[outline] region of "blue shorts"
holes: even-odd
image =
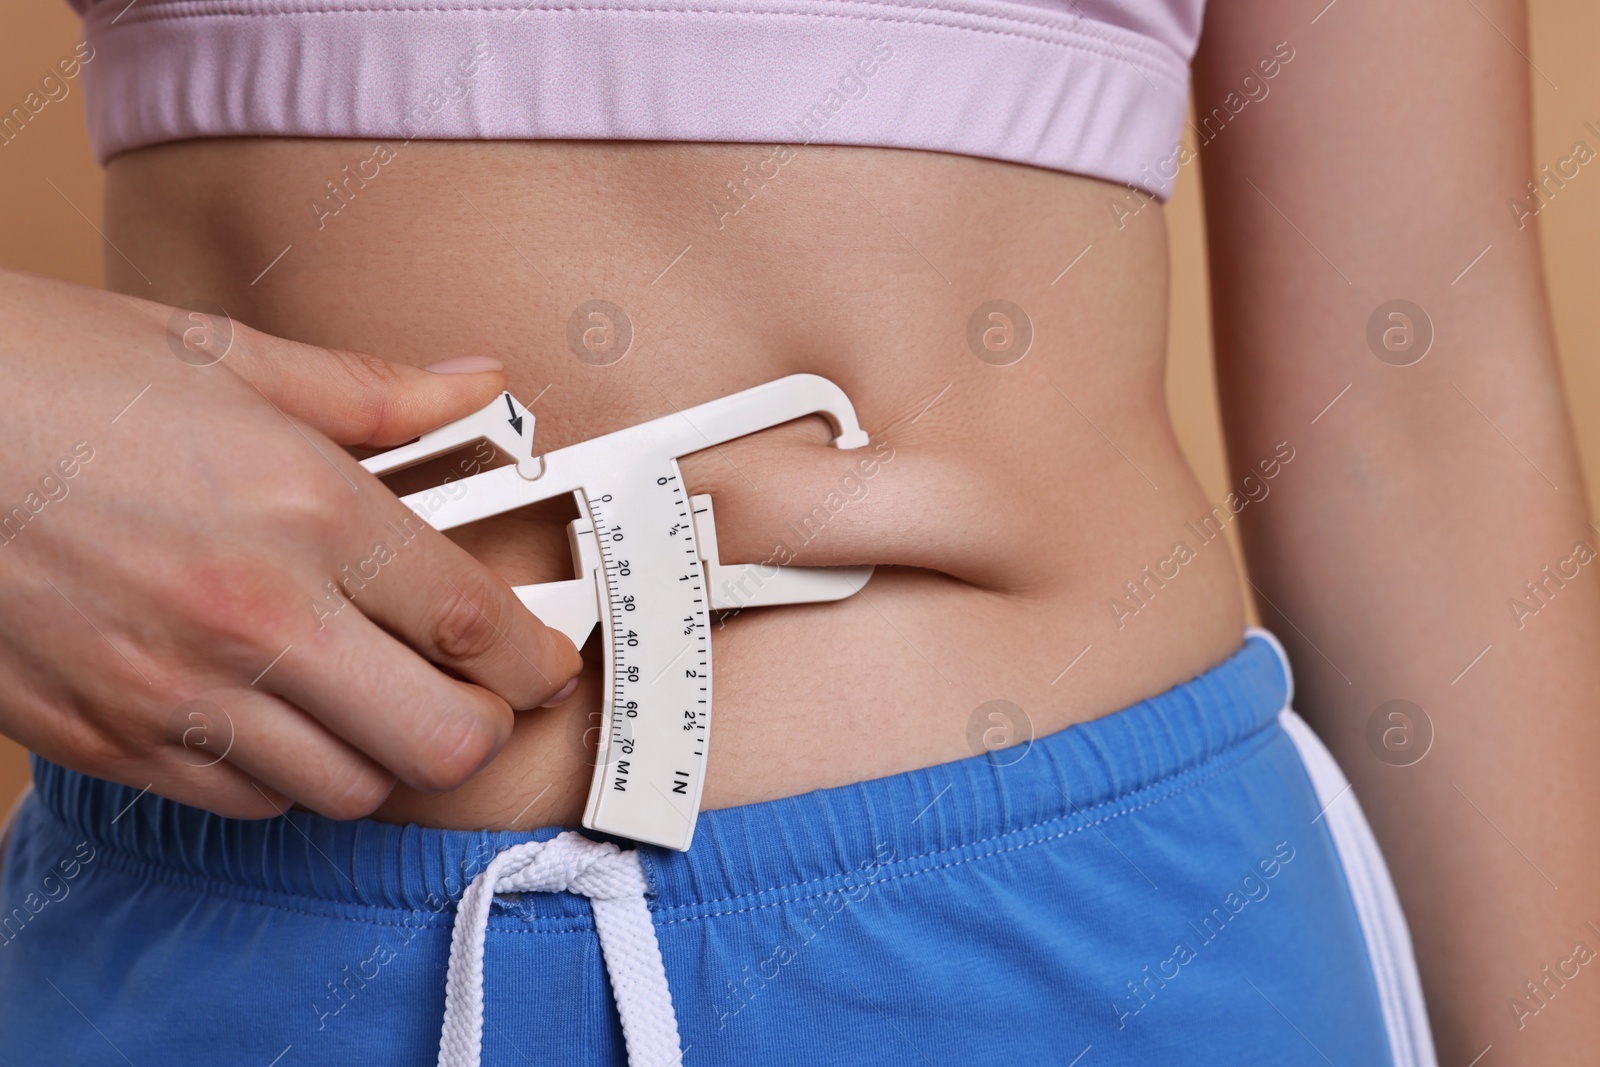
[[[687,1067],[848,1064],[955,1065],[1045,1063],[1086,1067],[1180,1063],[1415,1065],[1435,1062],[1407,932],[1384,865],[1343,775],[1288,705],[1291,683],[1275,639],[1253,630],[1238,653],[1201,676],[1122,711],[1010,749],[873,781],[703,814],[691,853],[637,850]],[[434,1063],[438,1055],[454,914],[465,887],[502,848],[558,834],[449,831],[294,813],[268,821],[235,821],[34,760],[35,790],[19,810],[0,879],[0,1064],[275,1066]],[[482,1063],[499,1067],[627,1063],[623,1036],[589,901],[566,891],[493,896],[483,963]]]

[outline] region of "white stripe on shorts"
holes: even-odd
[[[1385,1021],[1394,1067],[1436,1067],[1437,1061],[1409,933],[1387,866],[1352,788],[1328,749],[1291,706],[1295,687],[1286,654],[1275,635],[1254,626],[1246,634],[1259,636],[1274,647],[1288,679],[1288,694],[1278,720],[1296,746],[1323,812],[1317,818],[1325,821],[1345,873],[1365,941]]]

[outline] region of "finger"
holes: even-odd
[[[384,530],[392,540],[396,530],[415,529],[414,538],[396,552],[385,570],[357,591],[346,578],[345,587],[363,613],[432,662],[448,668],[496,694],[514,709],[530,709],[551,700],[582,668],[580,652],[565,635],[542,624],[517,597],[511,586],[456,544],[432,529],[417,529],[417,520],[408,514],[412,524],[390,523]]]
[[[192,755],[186,760],[181,728],[169,723],[164,733],[159,725],[142,734],[137,742],[117,741],[75,716],[54,710],[48,717],[27,716],[11,726],[12,738],[46,760],[86,775],[125,785],[140,792],[122,811],[131,810],[148,792],[230,818],[253,819],[273,817],[289,807],[290,800],[270,787],[265,787],[235,766],[220,762],[212,766],[195,766]]]
[[[205,742],[197,745],[191,735],[186,741],[184,758],[206,766],[224,760],[274,792],[329,818],[354,819],[371,815],[394,789],[396,777],[300,710],[271,694],[254,688],[214,694],[209,699],[215,709]]]
[[[510,735],[514,716],[505,700],[484,688],[448,676],[351,606],[322,620],[322,628],[293,644],[255,685],[292,704],[414,788],[429,791],[451,790],[470,778],[498,752]]]
[[[81,763],[73,753],[40,751],[40,755],[64,767],[127,786],[141,792],[122,811],[129,811],[143,801],[146,792],[228,818],[259,819],[276,817],[291,806],[292,800],[275,789],[255,780],[241,769],[225,762],[210,766],[197,766],[186,757],[180,745],[165,746],[137,765],[118,765],[115,769]]]
[[[212,767],[197,768],[169,753],[162,759],[166,767],[151,774],[149,788],[151,792],[182,804],[203,809],[226,818],[255,820],[280,816],[292,806],[292,800],[271,787],[255,780],[238,768],[224,762]]]
[[[361,353],[323,348],[272,336],[231,323],[232,334],[223,363],[287,415],[301,420],[341,445],[383,447],[403,443],[456,418],[468,415],[493,401],[506,385],[500,362],[484,356],[455,357],[423,368]]]

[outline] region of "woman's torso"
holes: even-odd
[[[687,457],[681,464],[691,491],[714,493],[723,562],[761,562],[784,540],[798,562],[880,563],[864,593],[833,604],[746,610],[714,626],[715,697],[705,808],[765,800],[953,760],[1108,713],[1194,676],[1238,647],[1244,616],[1232,559],[1221,539],[1202,541],[1190,526],[1211,511],[1175,440],[1165,411],[1166,239],[1161,205],[1108,182],[1023,165],[931,152],[856,147],[634,142],[426,142],[253,139],[192,141],[135,150],[110,161],[105,223],[111,288],[170,303],[209,299],[246,324],[288,337],[421,365],[468,353],[494,355],[537,418],[536,448],[544,452],[795,372],[819,373],[845,388],[881,459],[870,476],[843,483],[855,460],[829,467],[826,428],[815,418]],[[477,777],[447,795],[397,789],[376,818],[457,828],[523,828],[580,819],[603,685],[592,656],[576,696],[561,707],[520,712],[511,742]],[[571,578],[562,511],[546,510],[490,520],[450,534],[513,584]],[[607,365],[607,324],[579,307],[599,299],[621,308],[633,336],[625,356]],[[574,314],[601,332],[569,331]]]

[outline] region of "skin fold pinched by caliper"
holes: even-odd
[[[833,446],[850,450],[868,444],[850,400],[835,383],[815,375],[799,373],[541,455],[533,451],[534,416],[508,392],[481,410],[361,463],[371,474],[386,475],[486,439],[515,462],[407,495],[401,501],[431,526],[445,530],[571,493],[580,516],[567,526],[575,573],[571,580],[519,586],[516,594],[540,620],[582,647],[597,625],[603,634],[605,688],[598,756],[582,823],[587,828],[684,852],[692,843],[705,778],[712,706],[711,611],[841,600],[863,588],[873,567],[790,567],[767,563],[723,564],[719,557],[711,496],[687,493],[678,458],[811,414],[824,415],[834,427]]]

